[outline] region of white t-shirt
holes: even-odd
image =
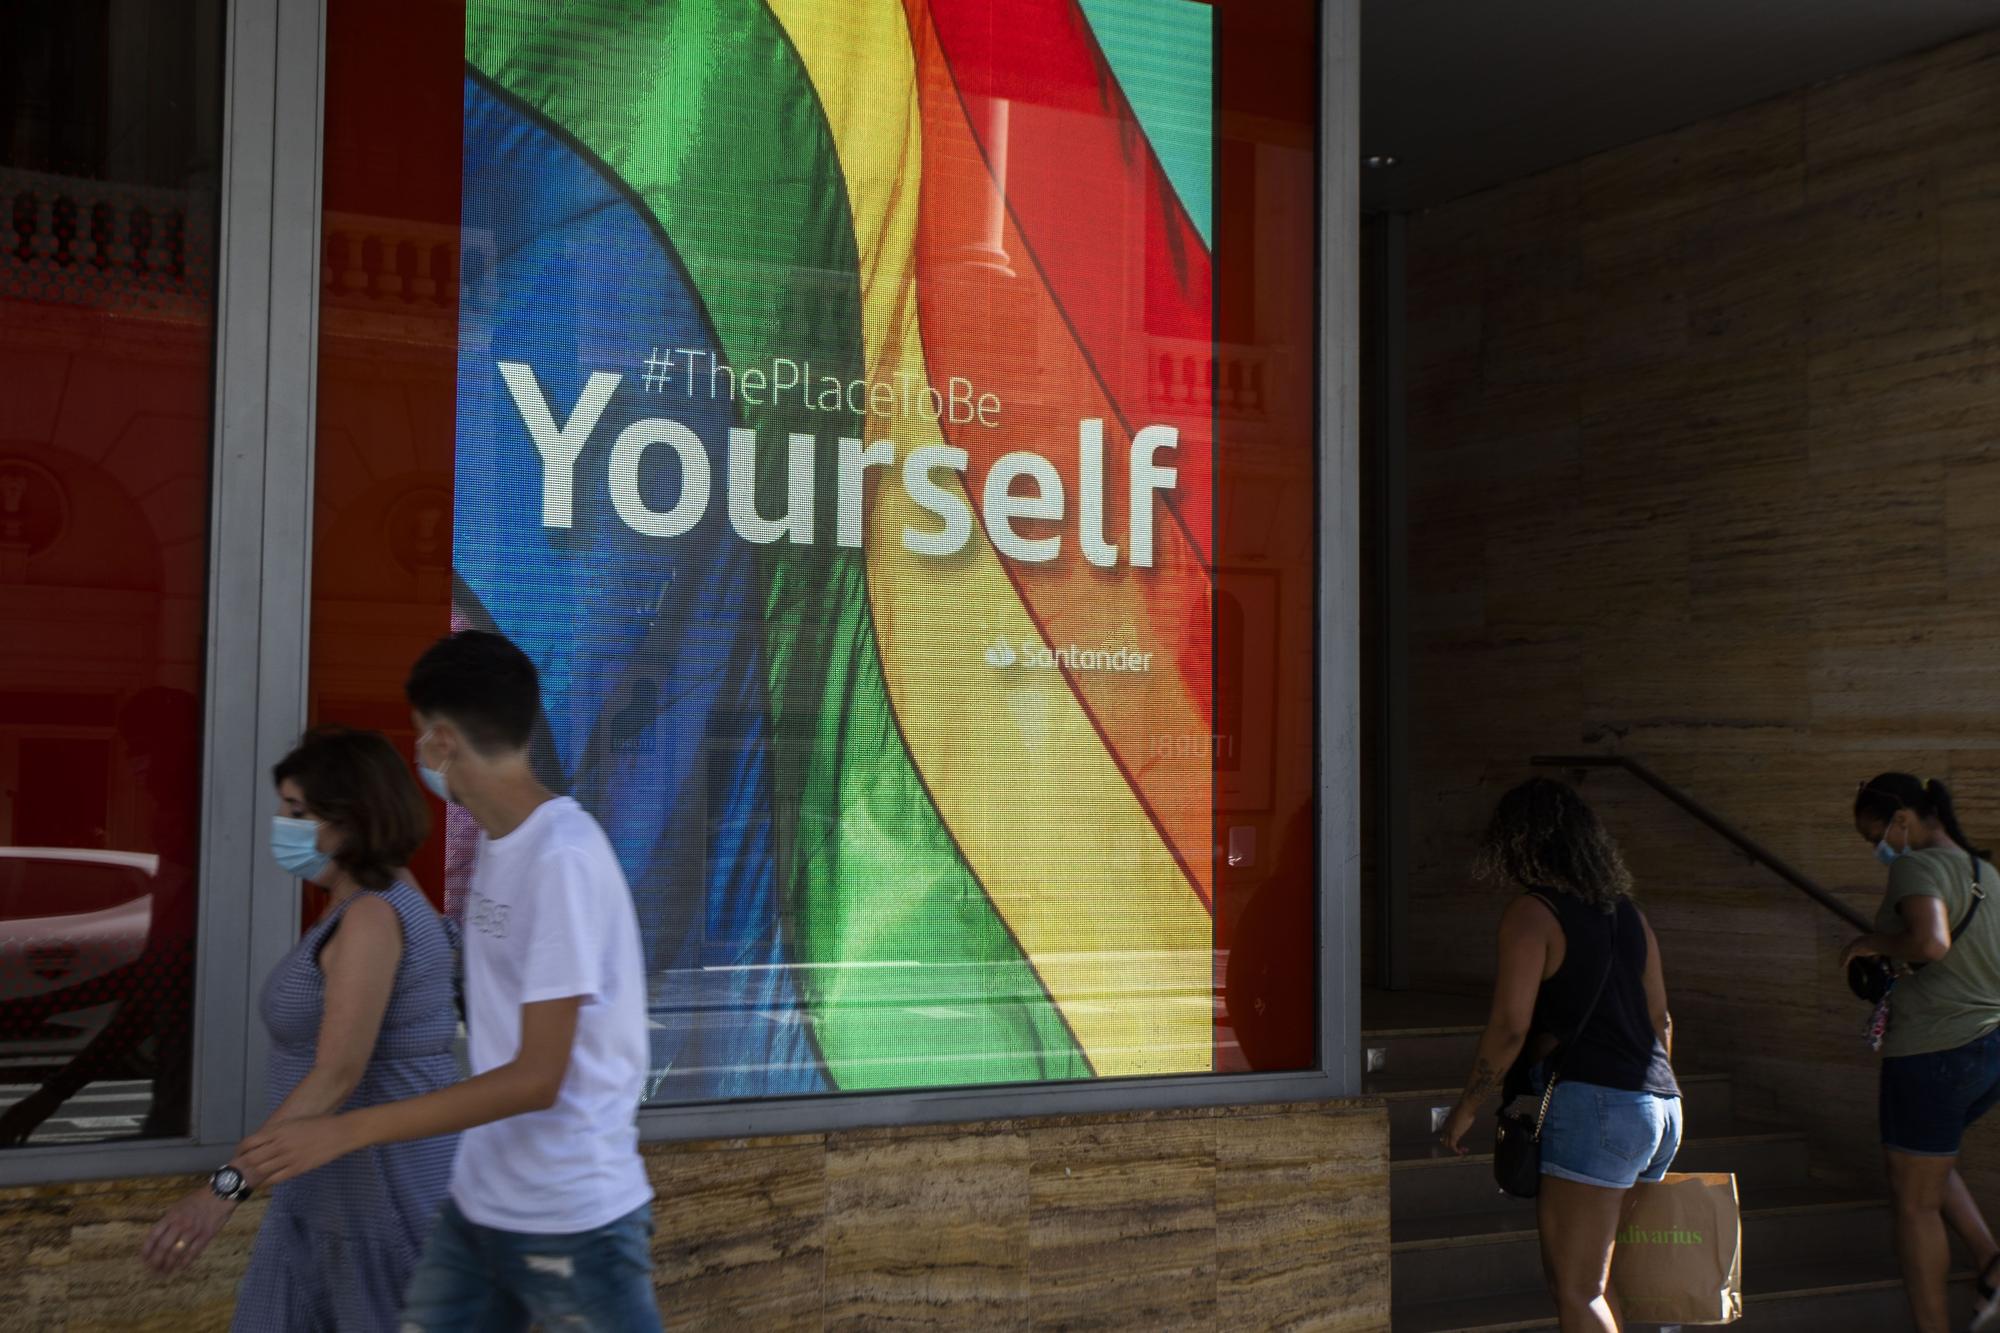
[[[570,798],[555,798],[538,807],[518,828],[499,840],[481,836],[465,908],[464,939],[469,1065],[474,1076],[506,1064],[519,1052],[521,1005],[582,995],[570,1065],[554,1106],[469,1129],[460,1140],[450,1192],[465,1217],[479,1225],[518,1233],[569,1234],[602,1227],[643,1205],[653,1194],[637,1149],[637,1112],[650,1059],[642,955],[631,893],[608,839],[595,820]]]

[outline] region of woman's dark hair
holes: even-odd
[[[1949,789],[1939,780],[1924,781],[1907,773],[1889,772],[1878,775],[1862,785],[1854,800],[1854,817],[1880,819],[1886,825],[1900,809],[1909,809],[1920,820],[1937,823],[1957,845],[1978,859],[1989,860],[1991,853],[1974,845],[1959,825]]]
[[[1508,882],[1525,889],[1547,888],[1567,892],[1608,912],[1632,890],[1632,878],[1613,839],[1575,788],[1547,778],[1533,778],[1511,789],[1499,800],[1483,838],[1477,862],[1479,876],[1489,881]]]
[[[483,631],[465,629],[438,641],[417,660],[406,679],[405,691],[408,702],[418,713],[451,721],[474,748],[488,755],[528,749],[541,710],[537,670],[526,654],[504,636]]]
[[[273,785],[289,780],[297,785],[306,808],[340,832],[342,842],[334,860],[361,885],[372,890],[386,889],[428,838],[430,815],[403,756],[379,733],[326,725],[309,730],[290,753],[272,768]]]

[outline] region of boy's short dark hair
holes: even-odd
[[[486,755],[528,749],[541,710],[538,672],[526,654],[504,636],[484,631],[464,630],[440,639],[415,662],[405,683],[407,701],[421,715],[449,720],[473,747]]]
[[[405,759],[380,733],[326,725],[308,730],[291,752],[273,767],[272,783],[294,782],[308,810],[340,831],[343,839],[335,860],[360,884],[375,891],[388,888],[429,836],[430,816]]]

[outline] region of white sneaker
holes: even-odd
[[[2000,1291],[1989,1282],[1995,1268],[2000,1268],[2000,1260],[1976,1279],[1976,1296],[1973,1315],[1969,1328],[1971,1333],[1985,1333],[1989,1330],[2000,1329]]]

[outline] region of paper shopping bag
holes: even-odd
[[[1628,1196],[1612,1261],[1611,1280],[1629,1324],[1728,1324],[1742,1316],[1741,1223],[1735,1176],[1728,1174],[1669,1174],[1660,1184],[1638,1184]]]

